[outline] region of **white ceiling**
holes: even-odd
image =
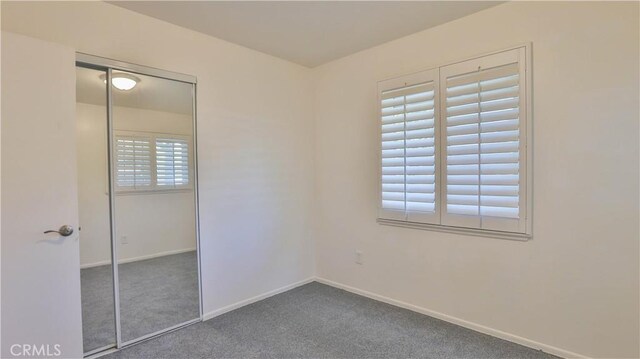
[[[344,56],[462,17],[501,3],[497,1],[215,1],[108,1],[115,5],[241,45],[309,67],[314,67]]]

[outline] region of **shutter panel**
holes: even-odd
[[[150,138],[133,136],[116,136],[115,154],[116,180],[116,187],[120,189],[146,189],[150,188],[152,183],[151,173],[151,142]]]
[[[189,148],[188,141],[183,139],[167,138],[156,138],[156,178],[157,186],[161,188],[177,188],[186,187],[190,184],[189,167]]]
[[[444,67],[441,72],[443,121],[443,141],[442,154],[444,190],[442,224],[447,225],[518,232],[524,230],[525,160],[525,113],[522,109],[524,100],[524,66],[520,49]]]
[[[405,79],[395,79],[388,83],[381,83],[380,101],[381,131],[381,204],[380,217],[384,218],[429,223],[437,223],[436,191],[436,162],[435,151],[436,131],[435,120],[436,82],[435,71],[427,71]]]

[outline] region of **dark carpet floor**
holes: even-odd
[[[319,283],[314,282],[211,319],[113,353],[104,357],[112,359],[137,358],[372,358],[556,358],[551,355],[480,333],[427,316],[379,302]]]

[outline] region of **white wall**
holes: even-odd
[[[116,237],[119,241],[118,252],[119,261],[127,261],[144,259],[153,256],[182,252],[196,249],[194,194],[191,190],[175,192],[129,193],[116,193]],[[106,107],[92,104],[76,103],[76,114],[78,150],[78,190],[80,223],[82,227],[80,234],[80,262],[82,267],[109,264],[111,254],[109,224],[109,205],[107,175],[106,116]],[[114,130],[119,131],[143,131],[191,136],[192,128],[191,116],[173,113],[115,106],[114,111]],[[122,241],[122,236],[126,236],[126,241]]]
[[[638,90],[639,36],[638,3],[583,3],[511,2],[350,56],[314,69],[316,84],[316,191],[319,215],[316,249],[318,276],[323,278],[522,337],[564,350],[595,357],[639,357],[639,258]],[[533,45],[534,197],[533,239],[527,242],[493,239],[385,226],[376,223],[378,176],[378,122],[376,114],[376,81],[425,69],[531,41]],[[356,265],[354,250],[364,251],[364,265]]]
[[[198,140],[203,299],[204,312],[209,313],[232,304],[313,276],[314,262],[311,224],[313,205],[313,147],[312,84],[310,71],[303,67],[101,2],[2,2],[2,29],[66,45],[82,52],[193,75],[198,77]],[[69,97],[69,103],[74,104],[76,99]],[[41,298],[45,306],[47,298]]]
[[[77,149],[77,180],[79,223],[82,228],[79,232],[80,242],[80,265],[83,267],[110,263],[111,248],[108,186],[106,170],[108,165],[106,151],[107,143],[106,132],[107,134],[106,107],[102,106],[77,103],[75,117]]]

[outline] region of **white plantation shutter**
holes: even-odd
[[[436,144],[435,105],[437,90],[437,77],[435,71],[428,71],[405,78],[395,79],[380,83],[381,157],[380,218],[403,220],[414,222],[437,223],[436,188],[436,163],[435,148]]]
[[[530,73],[527,68],[529,46],[524,46],[385,81],[378,83],[381,139],[379,222],[421,228],[435,228],[439,230],[489,235],[504,238],[527,238],[531,236],[530,207],[531,185],[526,181],[531,177],[530,148],[528,144],[530,133],[529,103],[531,94]]]
[[[151,156],[151,140],[149,137],[129,136],[117,135],[115,138],[115,182],[116,188],[123,189],[144,189],[148,188],[152,185]]]
[[[441,68],[442,146],[440,153],[442,160],[443,205],[441,223],[445,225],[524,233],[526,214],[526,130],[524,49],[516,49],[448,66]]]
[[[155,142],[156,156],[156,182],[158,187],[167,188],[178,188],[188,186],[190,181],[189,168],[189,145],[187,140],[183,139],[157,137]]]
[[[184,189],[192,189],[193,177],[190,143],[191,137],[174,134],[159,134],[148,132],[116,131],[114,138],[115,144],[113,149],[115,166],[114,177],[116,191],[122,193],[144,191]]]

